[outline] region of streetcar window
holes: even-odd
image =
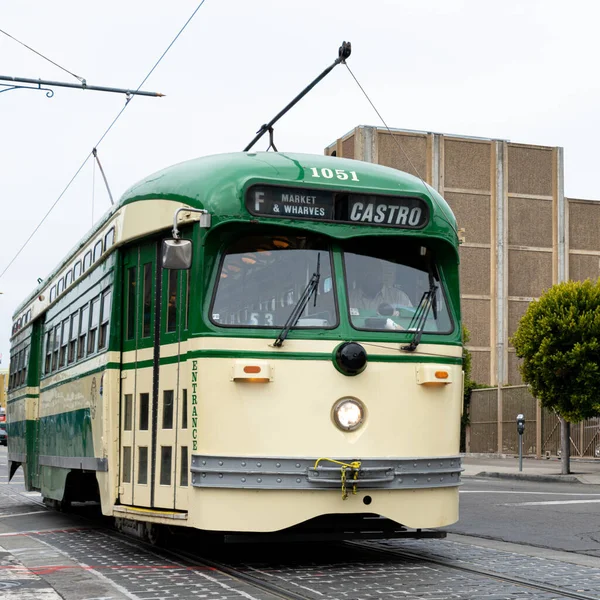
[[[99,321],[100,305],[100,297],[94,299],[91,303],[90,321],[88,339],[87,355],[96,352],[96,339]]]
[[[187,389],[183,389],[182,392],[182,429],[188,429],[188,393]]]
[[[125,394],[124,411],[124,420],[123,429],[126,431],[131,431],[133,422],[133,394]]]
[[[78,312],[70,316],[70,333],[69,338],[68,359],[68,364],[72,363],[75,359],[76,355],[77,331],[77,326]]]
[[[123,446],[123,483],[131,483],[131,446]]]
[[[82,270],[82,265],[81,261],[77,261],[73,269],[73,276],[74,280],[76,280],[81,276]]]
[[[53,286],[50,291],[50,302],[53,302],[56,297],[56,286]]]
[[[111,294],[110,290],[105,292],[102,296],[101,317],[101,321],[98,348],[99,350],[105,348],[107,344],[109,328],[111,298]]]
[[[27,374],[29,361],[29,356],[30,350],[29,346],[27,346],[24,351],[24,361],[22,375],[21,383],[24,384],[26,381]]]
[[[114,242],[114,238],[115,230],[113,226],[106,234],[104,238],[104,246],[105,250],[108,250],[113,244]]]
[[[87,333],[89,324],[89,305],[85,305],[87,306],[82,307],[80,314],[79,331],[78,350],[77,355],[78,359],[83,358],[85,354]]]
[[[46,333],[46,351],[45,362],[44,373],[46,374],[50,373],[51,369],[52,345],[52,329]]]
[[[58,361],[60,342],[60,325],[57,325],[54,329],[53,345],[52,364],[52,371],[56,370],[58,366]]]
[[[143,269],[144,269],[143,294],[143,324],[142,337],[148,337],[151,335],[152,299],[152,263],[145,263]]]
[[[188,486],[188,447],[181,447],[181,458],[180,479],[180,486]]]
[[[450,333],[453,329],[441,282],[430,251],[417,244],[407,242],[402,248],[397,239],[385,239],[368,237],[347,242],[344,249],[344,262],[350,318],[353,328],[365,330],[400,331],[413,330],[417,326],[413,319],[421,303],[421,309],[428,300],[423,300],[432,286],[436,286],[434,301],[427,314],[424,332]]]
[[[66,273],[65,278],[65,288],[69,287],[71,284],[73,280],[73,272],[70,270]]]
[[[138,475],[137,484],[147,484],[148,464],[148,447],[139,446],[138,449]]]
[[[67,358],[67,348],[69,337],[69,320],[68,318],[62,321],[61,336],[61,342],[59,364],[59,368],[65,366]]]
[[[148,430],[149,426],[149,393],[140,393],[140,407],[139,430]]]
[[[185,329],[187,329],[189,321],[190,299],[190,270],[186,270],[186,290],[185,295],[186,293],[185,308]]]
[[[164,390],[163,395],[163,408],[162,429],[173,429],[173,390]]]
[[[172,332],[176,331],[177,323],[177,287],[178,271],[174,270],[168,270],[168,280],[167,303],[167,317],[166,332]]]
[[[85,272],[88,270],[92,263],[92,253],[93,252],[89,251],[84,255],[83,264],[83,272]]]
[[[136,300],[136,279],[137,267],[129,267],[127,274],[127,321],[127,340],[131,340],[135,338]]]
[[[93,262],[96,262],[100,257],[102,253],[103,245],[102,240],[100,240],[94,245],[93,254]]]
[[[24,350],[21,350],[18,355],[17,374],[17,385],[21,385],[23,383],[22,378],[22,373],[24,362]]]
[[[171,485],[171,476],[172,454],[172,446],[161,446],[161,457],[160,480],[160,485]]]
[[[64,279],[62,278],[58,281],[57,288],[57,295],[60,295],[64,290]]]
[[[301,236],[249,236],[235,242],[227,250],[222,261],[216,290],[211,311],[212,322],[220,326],[263,328],[280,328],[285,324],[307,287],[319,263],[320,281],[317,293],[306,306],[295,327],[300,328],[334,328],[338,320],[333,288],[326,294],[322,283],[332,276],[331,258],[328,244],[321,238],[308,234]]]

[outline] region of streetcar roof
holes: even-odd
[[[206,209],[217,221],[253,217],[248,214],[244,202],[244,195],[249,186],[260,182],[279,186],[286,185],[303,188],[328,189],[339,191],[388,195],[412,195],[426,199],[431,206],[430,224],[421,232],[427,235],[437,236],[458,244],[456,220],[450,208],[441,195],[419,178],[390,167],[349,159],[320,155],[277,152],[247,152],[215,155],[189,160],[161,170],[135,184],[126,191],[120,200],[120,205],[156,198],[160,198],[185,203],[194,208]],[[326,168],[334,173],[338,170],[356,173],[359,180],[355,181],[310,176]],[[371,234],[398,234],[398,230],[386,231],[377,227],[377,231],[369,230]],[[309,228],[319,223],[304,221],[301,226]],[[340,232],[345,225],[337,225]]]
[[[238,152],[201,157],[170,166],[147,177],[129,188],[120,199],[82,238],[59,265],[17,308],[13,317],[15,321],[42,291],[49,288],[56,276],[77,253],[81,252],[123,206],[134,202],[159,199],[168,200],[207,210],[213,218],[213,225],[228,221],[248,221],[257,219],[246,210],[244,193],[252,185],[261,183],[274,185],[369,194],[417,196],[426,200],[430,208],[429,223],[421,230],[402,230],[402,235],[419,235],[444,239],[455,248],[459,245],[456,220],[449,206],[440,194],[418,177],[389,167],[355,160],[321,155],[275,152]],[[278,219],[279,223],[325,232],[333,237],[342,238],[357,235],[398,235],[400,230],[390,227],[367,227],[345,223],[327,223],[316,221],[294,222],[288,219]],[[310,175],[314,168],[320,173],[324,168],[334,173],[338,170],[356,173],[357,181],[320,177],[316,179]]]

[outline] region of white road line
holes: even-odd
[[[600,499],[591,499],[589,500],[581,500],[547,501],[533,502],[511,503],[502,504],[502,506],[538,506],[561,505],[583,504],[588,503],[600,503]]]
[[[0,519],[15,517],[24,516],[35,514],[44,513],[49,513],[52,511],[46,510],[40,510],[42,511],[37,511],[22,513],[11,514],[5,515],[0,515]]]
[[[598,496],[600,497],[600,494],[586,493],[568,493],[564,492],[522,491],[509,491],[487,490],[460,490],[460,494],[480,494],[484,493],[493,494],[505,494],[528,495],[545,495],[549,496],[553,495],[566,496],[587,496],[591,497]]]

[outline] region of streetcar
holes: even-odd
[[[421,535],[457,521],[461,463],[459,444],[463,388],[457,221],[443,198],[420,178],[387,167],[337,157],[274,152],[243,152],[198,158],[161,170],[133,186],[15,311],[12,333],[8,403],[10,477],[22,466],[27,490],[39,490],[47,502],[64,507],[75,501],[98,500],[103,514],[153,537],[162,525],[229,534],[275,534],[302,530],[356,533],[387,531],[394,535]]]

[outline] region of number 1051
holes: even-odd
[[[328,168],[322,168],[310,167],[310,171],[312,172],[312,177],[316,178],[320,178],[331,179],[336,178],[339,180],[345,180],[360,181],[355,171],[346,171],[343,169],[337,169],[333,170]]]

